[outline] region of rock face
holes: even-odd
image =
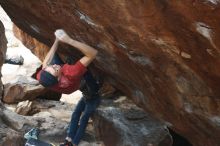
[[[14,83],[9,83],[4,85],[4,95],[2,99],[5,103],[17,103],[21,101],[28,100],[32,100],[36,98],[37,96],[42,95],[44,90],[45,90],[44,87],[41,86],[38,81],[35,80],[30,77],[20,76],[18,76],[18,78],[14,80],[11,81]]]
[[[172,138],[165,124],[155,119],[144,111],[133,104],[129,100],[125,100],[121,103],[114,103],[113,100],[103,100],[102,104],[99,107],[94,117],[94,125],[98,137],[103,140],[106,146],[153,146],[172,146]]]
[[[24,144],[26,140],[24,138],[24,134],[32,128],[37,128],[40,130],[39,139],[52,142],[56,144],[60,143],[64,139],[66,135],[66,131],[68,124],[69,119],[71,115],[72,107],[71,105],[61,103],[61,102],[57,101],[37,100],[39,101],[34,101],[34,106],[32,107],[32,111],[36,111],[34,112],[37,113],[32,116],[23,116],[19,115],[16,113],[3,107],[2,103],[0,106],[1,113],[0,111],[0,138],[0,146],[24,146]]]
[[[46,99],[38,100],[31,101],[27,101],[20,103],[15,110],[17,113],[30,116],[25,116],[19,115],[12,111],[8,109],[8,104],[5,109],[0,102],[0,146],[24,146],[25,144],[24,134],[32,128],[38,128],[40,132],[38,138],[45,141],[54,143],[55,145],[59,145],[64,139],[66,135],[66,131],[69,123],[74,105],[58,101],[44,100]],[[92,128],[87,128],[86,133],[79,145],[80,146],[103,146],[101,142],[97,141],[91,133],[94,133]],[[90,122],[88,127],[92,127]],[[96,143],[99,142],[100,144]]]
[[[5,110],[4,106],[2,104],[0,100],[0,145],[3,146],[9,145],[14,146],[21,145],[23,144],[23,140],[19,137],[21,137],[21,134],[12,128],[7,125],[7,124],[11,125],[8,123],[4,121],[7,121],[3,111]],[[5,30],[3,25],[1,21],[0,22],[0,67],[1,69],[2,65],[4,62],[7,46],[7,42],[5,34]],[[0,79],[0,95],[2,95],[2,82]],[[16,126],[15,124],[14,126]]]
[[[50,46],[54,38],[53,31],[58,28],[63,28],[75,39],[85,42],[99,50],[99,54],[95,62],[96,67],[102,70],[106,77],[111,77],[111,83],[130,97],[141,107],[153,113],[158,117],[168,122],[172,125],[172,129],[189,140],[195,146],[216,146],[220,145],[220,123],[220,70],[219,66],[220,62],[220,7],[220,3],[218,0],[186,1],[166,0],[144,1],[125,1],[121,0],[100,2],[83,0],[79,1],[30,1],[22,0],[18,1],[8,0],[1,0],[0,3],[16,25],[24,31],[44,43]],[[63,46],[58,52],[64,55],[71,54],[75,54],[74,49]]]
[[[11,78],[11,80],[8,80],[7,77],[3,77],[4,81],[4,93],[2,99],[3,102],[8,104],[17,103],[21,101],[29,100],[33,100],[37,98],[35,97],[41,97],[45,99],[58,100],[60,99],[61,95],[60,93],[51,92],[51,91],[43,87],[43,86],[39,84],[39,82],[31,77],[30,77],[23,75],[18,75],[20,76],[15,76],[15,78]]]
[[[41,43],[37,40],[21,30],[15,25],[13,25],[13,31],[16,37],[20,39],[24,45],[32,51],[32,53],[36,55],[39,59],[43,61],[43,59],[44,59],[46,55],[49,50],[49,47],[42,43]]]
[[[0,71],[2,66],[2,64],[4,63],[5,55],[6,57],[7,42],[5,34],[5,30],[3,25],[1,21],[0,22]],[[2,82],[0,79],[0,95],[2,95]],[[1,74],[0,77],[2,76]]]

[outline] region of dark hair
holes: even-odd
[[[58,83],[58,81],[57,77],[54,76],[48,72],[44,70],[42,70],[40,74],[40,81],[39,79],[40,84],[41,84],[45,87],[49,87],[54,85]]]

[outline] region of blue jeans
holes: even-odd
[[[72,115],[68,131],[67,133],[69,138],[70,137],[72,139],[72,143],[78,145],[85,132],[85,130],[86,128],[90,117],[94,112],[98,106],[100,102],[100,97],[94,98],[87,100],[86,99],[82,97],[78,103]],[[80,120],[81,113],[82,115],[81,119]],[[80,124],[78,127],[78,123],[80,122]],[[82,113],[83,111],[83,115]]]
[[[84,96],[82,97],[76,106],[76,107],[72,115],[68,130],[67,133],[69,138],[70,137],[72,140],[73,144],[74,144],[78,145],[85,132],[89,119],[94,112],[98,106],[100,102],[100,98],[98,93],[99,87],[99,86],[96,81],[92,75],[88,70],[83,77],[84,79],[86,84],[86,88],[83,89],[85,90],[82,90]],[[85,97],[87,96],[92,96],[89,98]],[[78,123],[80,123],[79,127],[78,124]],[[82,118],[81,115],[81,113],[82,114]]]

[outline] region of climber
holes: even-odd
[[[68,36],[64,30],[60,29],[55,31],[55,35],[56,37],[55,41],[50,50],[46,56],[43,62],[42,68],[37,74],[37,78],[41,84],[45,87],[50,89],[56,92],[61,93],[69,94],[79,89],[82,90],[83,96],[78,103],[72,115],[70,123],[67,132],[67,136],[64,142],[59,146],[77,146],[81,139],[84,134],[88,121],[91,115],[95,110],[99,104],[100,100],[99,93],[98,95],[99,86],[97,82],[87,68],[90,63],[94,60],[98,52],[97,50],[85,44],[72,39]],[[85,57],[83,57],[74,64],[63,63],[63,62],[56,53],[57,48],[59,42],[63,42],[68,44],[74,47],[83,53]],[[77,126],[80,121],[80,127]],[[79,118],[83,112],[81,119]]]

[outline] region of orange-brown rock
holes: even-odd
[[[195,146],[220,146],[220,130],[220,57],[220,4],[219,0],[190,0],[186,1],[166,0],[161,0],[147,1],[143,0],[131,1],[116,0],[110,1],[90,1],[86,0],[74,1],[32,1],[22,0],[18,1],[8,0],[1,0],[0,3],[17,26],[33,37],[50,46],[54,38],[53,31],[58,28],[62,28],[66,30],[70,36],[77,40],[82,41],[98,49],[99,53],[95,62],[96,67],[102,70],[106,76],[112,79],[111,83],[130,97],[140,106],[146,110],[150,111],[160,118],[168,122],[172,125],[172,129],[189,140]],[[58,50],[62,54],[74,54],[73,49],[69,49],[66,46]]]
[[[13,25],[13,31],[16,37],[20,39],[25,46],[30,49],[32,53],[39,57],[40,60],[42,61],[45,57],[48,51],[49,51],[49,47],[46,45],[42,43],[41,43],[37,40],[21,30],[15,25]]]
[[[61,94],[59,93],[52,92],[49,90],[40,85],[38,81],[30,77],[21,76],[16,79],[12,80],[11,83],[8,83],[4,85],[4,93],[2,99],[3,102],[6,103],[11,104],[16,103],[27,100],[33,100],[37,98],[38,97],[40,97],[44,99],[59,100],[61,96]]]
[[[35,80],[30,77],[22,77],[22,76],[16,80],[13,80],[14,83],[9,83],[4,85],[4,94],[2,98],[2,101],[6,103],[17,103],[21,101],[30,100],[32,100],[36,98],[37,96],[42,95],[44,90],[45,90],[44,87],[39,84],[38,81]]]

